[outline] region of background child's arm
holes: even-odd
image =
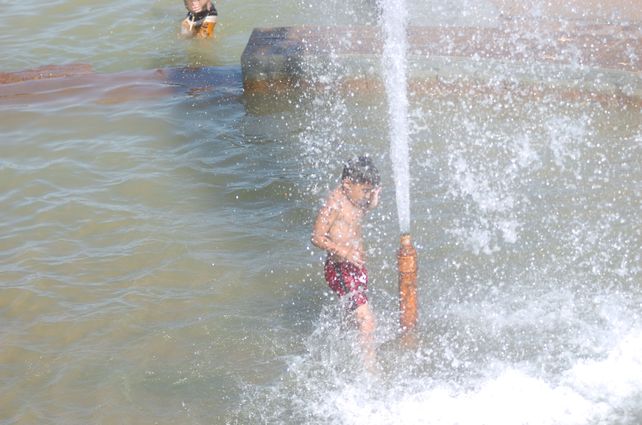
[[[189,18],[185,18],[181,23],[181,36],[186,37],[191,37],[193,36],[195,32],[194,28],[194,24]]]

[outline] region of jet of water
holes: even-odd
[[[390,150],[396,194],[397,209],[400,228],[401,233],[408,233],[410,228],[409,159],[409,131],[407,85],[407,38],[406,33],[408,12],[405,0],[380,0],[380,6],[382,10],[381,23],[385,39],[382,60],[383,75],[388,102],[390,143]]]

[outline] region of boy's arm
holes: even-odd
[[[319,211],[314,224],[311,240],[312,243],[319,248],[335,254],[337,247],[329,237],[329,231],[338,214],[338,210],[336,207],[334,201],[331,196]]]
[[[315,221],[311,241],[314,245],[334,255],[344,258],[352,258],[351,254],[346,246],[338,244],[329,237],[331,227],[339,215],[340,209],[339,201],[336,198],[334,193],[328,199],[325,204],[320,210]]]
[[[331,195],[326,203],[320,210],[315,221],[311,241],[315,246],[354,264],[359,267],[364,265],[363,253],[358,249],[356,249],[345,243],[338,243],[329,237],[331,227],[338,217],[341,209],[340,203],[334,195]]]
[[[382,186],[377,186],[379,187],[374,188],[371,194],[371,196],[368,205],[368,210],[372,210],[376,208],[378,206],[380,197],[381,187]]]

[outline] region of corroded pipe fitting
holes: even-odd
[[[408,331],[413,329],[416,325],[418,317],[417,298],[417,253],[412,244],[410,234],[406,233],[401,235],[400,241],[401,243],[400,248],[397,254],[399,275],[400,311],[401,311],[400,322],[402,331]]]

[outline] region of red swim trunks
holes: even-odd
[[[349,294],[349,309],[354,310],[358,307],[369,302],[366,293],[368,280],[367,275],[367,271],[365,267],[359,267],[349,262],[337,262],[327,258],[324,269],[325,274],[325,278],[328,283],[329,287],[341,297]]]

